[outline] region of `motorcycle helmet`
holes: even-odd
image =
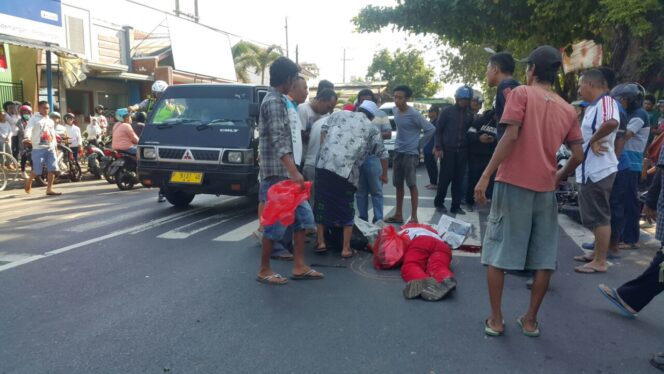
[[[116,120],[120,122],[123,122],[125,117],[128,117],[130,114],[127,108],[119,108],[121,109],[117,109],[115,115]]]
[[[160,95],[161,94],[165,91],[168,86],[168,85],[165,81],[161,80],[158,80],[153,83],[152,88],[152,93],[156,96]]]
[[[618,85],[611,90],[610,96],[617,100],[623,99],[627,101],[627,110],[631,111],[636,109],[642,106],[644,101],[645,93],[645,89],[641,85],[634,83],[624,83]]]
[[[101,111],[105,110],[105,107],[102,105],[99,105],[95,106],[95,112],[101,110]]]
[[[473,92],[472,90],[469,86],[465,85],[458,88],[455,93],[455,98],[458,99],[464,99],[471,100],[473,97]]]
[[[65,121],[70,118],[73,119],[75,119],[75,115],[72,113],[66,113],[63,118]]]
[[[53,111],[48,114],[49,118],[53,120],[57,119],[61,119],[61,116],[59,112]]]
[[[19,109],[19,113],[26,112],[32,113],[32,108],[28,105],[21,105]]]

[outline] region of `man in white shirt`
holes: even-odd
[[[579,187],[579,201],[582,223],[589,229],[593,231],[595,238],[595,248],[593,260],[584,265],[576,267],[575,271],[582,273],[601,273],[606,272],[608,268],[606,260],[611,234],[611,226],[610,197],[618,167],[618,162],[614,148],[615,137],[620,121],[619,109],[616,101],[608,95],[608,83],[600,70],[590,70],[582,75],[579,82],[579,94],[582,99],[591,103],[586,109],[581,128],[584,141],[583,147],[585,159],[576,171],[576,176]]]
[[[316,97],[311,101],[298,106],[298,113],[300,117],[300,123],[302,127],[303,149],[308,151],[308,146],[310,142],[310,134],[312,125],[321,118],[327,115],[333,111],[337,102],[337,94],[331,89],[326,88],[319,91]],[[306,158],[306,151],[304,157]]]
[[[3,109],[5,112],[5,121],[9,124],[11,128],[10,145],[11,151],[7,153],[10,153],[16,158],[18,158],[19,145],[19,141],[18,137],[19,133],[19,128],[17,125],[17,123],[20,118],[18,111],[19,106],[16,102],[8,101],[3,104]]]
[[[50,108],[49,103],[45,101],[40,101],[38,105],[38,113],[31,118],[26,128],[24,141],[32,144],[32,149],[31,153],[32,159],[32,170],[30,175],[25,184],[25,192],[31,194],[32,182],[37,175],[41,175],[43,170],[43,164],[45,163],[48,170],[46,195],[51,196],[61,195],[61,193],[53,191],[53,183],[57,169],[56,158],[56,141],[55,124],[48,116]]]

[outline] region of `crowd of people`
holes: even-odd
[[[540,335],[538,312],[558,263],[558,204],[555,191],[574,175],[578,189],[582,224],[594,233],[593,251],[573,259],[584,263],[574,269],[583,275],[608,271],[607,258],[618,258],[620,248],[637,248],[641,212],[638,194],[646,175],[644,167],[664,167],[664,154],[649,164],[645,149],[657,146],[664,115],[655,106],[664,109],[664,102],[658,102],[636,83],[617,84],[614,72],[606,67],[584,71],[580,76],[578,94],[584,102],[579,112],[556,93],[553,87],[562,64],[561,52],[551,46],[540,46],[521,62],[525,67],[525,85],[513,78],[517,62],[509,53],[497,53],[489,58],[486,74],[488,86],[498,88],[493,107],[479,114],[482,102],[467,85],[456,90],[454,105],[442,109],[430,107],[428,119],[407,104],[413,93],[407,85],[393,88],[396,141],[391,180],[397,192],[395,214],[384,219],[385,223],[404,224],[403,202],[406,184],[411,196],[410,224],[417,223],[418,190],[415,172],[423,152],[430,183],[425,188],[436,190],[435,207],[446,213],[446,192],[451,188],[452,197],[449,212],[460,216],[477,204],[491,203],[480,261],[486,266],[491,313],[484,326],[486,335],[501,336],[506,329],[501,308],[504,277],[507,271],[532,273],[531,300],[527,311],[516,320],[522,333],[532,338]],[[327,252],[325,229],[336,228],[343,230],[342,258],[354,256],[350,243],[356,205],[361,219],[368,221],[369,194],[374,209],[373,222],[382,220],[382,186],[388,182],[388,154],[382,142],[390,137],[390,128],[374,118],[381,115],[375,94],[368,90],[359,91],[355,104],[333,113],[337,98],[332,87],[320,88],[313,101],[295,100],[299,67],[287,58],[280,58],[270,66],[270,90],[261,106],[259,124],[261,203],[267,203],[269,186],[287,179],[303,185],[306,180],[313,181],[313,197],[297,206],[294,225],[287,227],[277,224],[259,229],[262,245],[262,258],[257,280],[265,284],[284,285],[289,279],[271,270],[270,257],[294,261],[291,279],[320,279],[325,276],[304,263],[305,235],[317,232],[316,252]],[[625,314],[632,317],[664,289],[664,253],[658,252],[649,268],[641,276],[616,289],[600,284],[601,292]],[[653,220],[659,207],[658,221],[664,221],[661,175],[659,171],[648,179],[653,182],[643,213]],[[424,274],[408,280],[408,298],[430,286],[433,279]],[[571,158],[560,168],[555,155],[563,145],[570,151]],[[293,248],[291,253],[274,256],[275,249]],[[657,225],[657,240],[664,240],[664,226]],[[440,277],[436,282],[449,291],[450,283]],[[662,368],[661,354],[652,359]],[[288,115],[294,108],[299,115]]]

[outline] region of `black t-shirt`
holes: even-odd
[[[503,114],[506,102],[506,98],[512,90],[521,84],[516,80],[511,78],[503,80],[499,85],[498,84],[496,98],[495,96],[494,110],[496,121],[498,124],[497,131],[498,139],[500,139],[504,133],[505,129],[504,125],[500,124],[500,120]]]

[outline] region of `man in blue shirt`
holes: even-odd
[[[404,84],[393,89],[395,107],[393,109],[394,119],[397,129],[397,133],[395,145],[395,156],[393,164],[393,184],[397,190],[395,215],[384,220],[388,223],[403,223],[404,181],[410,191],[412,208],[410,222],[418,223],[417,213],[419,196],[416,178],[416,169],[419,164],[420,151],[435,133],[435,127],[430,123],[418,112],[407,104],[412,95],[412,89]]]

